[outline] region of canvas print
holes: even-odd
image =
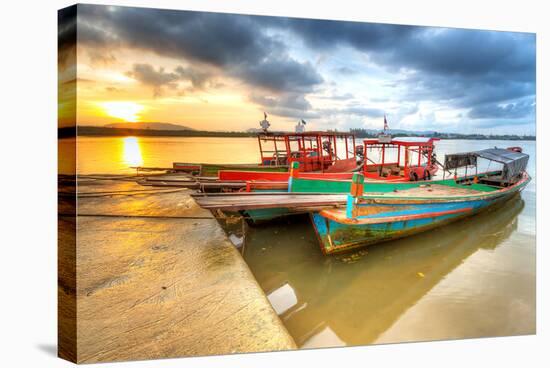
[[[535,334],[536,214],[536,34],[483,30],[80,4],[59,10],[58,68],[59,86],[58,133],[59,170],[58,203],[58,346],[60,358],[80,363],[133,360]]]

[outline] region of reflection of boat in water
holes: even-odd
[[[323,257],[316,249],[314,235],[305,223],[279,229],[275,227],[251,229],[244,254],[255,276],[278,311],[284,323],[299,346],[334,346],[339,344],[356,345],[372,343],[385,331],[408,309],[415,304],[447,275],[465,260],[480,249],[495,249],[517,229],[517,217],[524,207],[524,201],[517,195],[509,200],[477,216],[417,236],[379,245],[369,249],[367,255],[362,251],[334,257]],[[316,337],[329,335],[334,340],[311,344]],[[270,238],[271,247],[266,247],[262,239]],[[273,237],[274,228],[278,232],[277,237]],[[305,235],[302,241],[297,234]],[[419,271],[423,272],[423,277],[418,276]]]

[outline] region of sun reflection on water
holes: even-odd
[[[139,138],[135,137],[125,137],[123,140],[123,161],[129,166],[143,166],[143,159],[140,145]]]

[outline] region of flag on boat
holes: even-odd
[[[301,122],[303,125],[306,125],[306,121],[302,119]]]

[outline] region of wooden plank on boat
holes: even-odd
[[[139,183],[144,186],[167,187],[172,187],[194,189],[221,189],[225,188],[230,189],[238,189],[246,187],[246,183],[232,182],[209,182],[187,181],[143,181]]]
[[[213,193],[206,193],[198,192],[196,193],[190,193],[189,195],[194,198],[203,197],[229,196],[240,196],[244,197],[253,196],[264,196],[268,194],[272,196],[285,196],[291,194],[288,192],[268,192],[270,193],[262,192],[235,192]],[[326,195],[329,193],[321,192],[296,192],[291,195],[301,196],[310,195]]]
[[[335,209],[337,210],[330,209],[321,211],[320,215],[324,217],[343,224],[352,225],[368,225],[408,221],[429,218],[433,219],[444,216],[469,213],[473,211],[473,207],[467,207],[450,210],[438,211],[402,215],[384,216],[378,216],[362,218],[348,218],[346,209]]]
[[[413,188],[409,188],[405,190],[401,190],[392,192],[398,194],[405,195],[409,197],[441,197],[458,195],[462,195],[479,194],[483,192],[470,188],[466,186],[452,186],[436,184],[428,184]]]
[[[174,177],[170,176],[163,176],[159,177],[149,177],[145,179],[145,181],[150,182],[176,182],[174,183],[183,182],[197,182],[197,179],[190,176],[178,176]]]
[[[150,167],[134,166],[130,166],[130,169],[134,169],[138,171],[145,171],[143,172],[150,171],[171,171],[175,170],[171,167]]]
[[[343,194],[334,194],[298,195],[286,193],[283,196],[282,194],[269,194],[250,196],[211,196],[195,197],[196,202],[203,208],[212,209],[232,210],[236,211],[241,210],[267,208],[286,208],[309,207],[321,207],[325,206],[329,207],[346,203],[347,195]]]

